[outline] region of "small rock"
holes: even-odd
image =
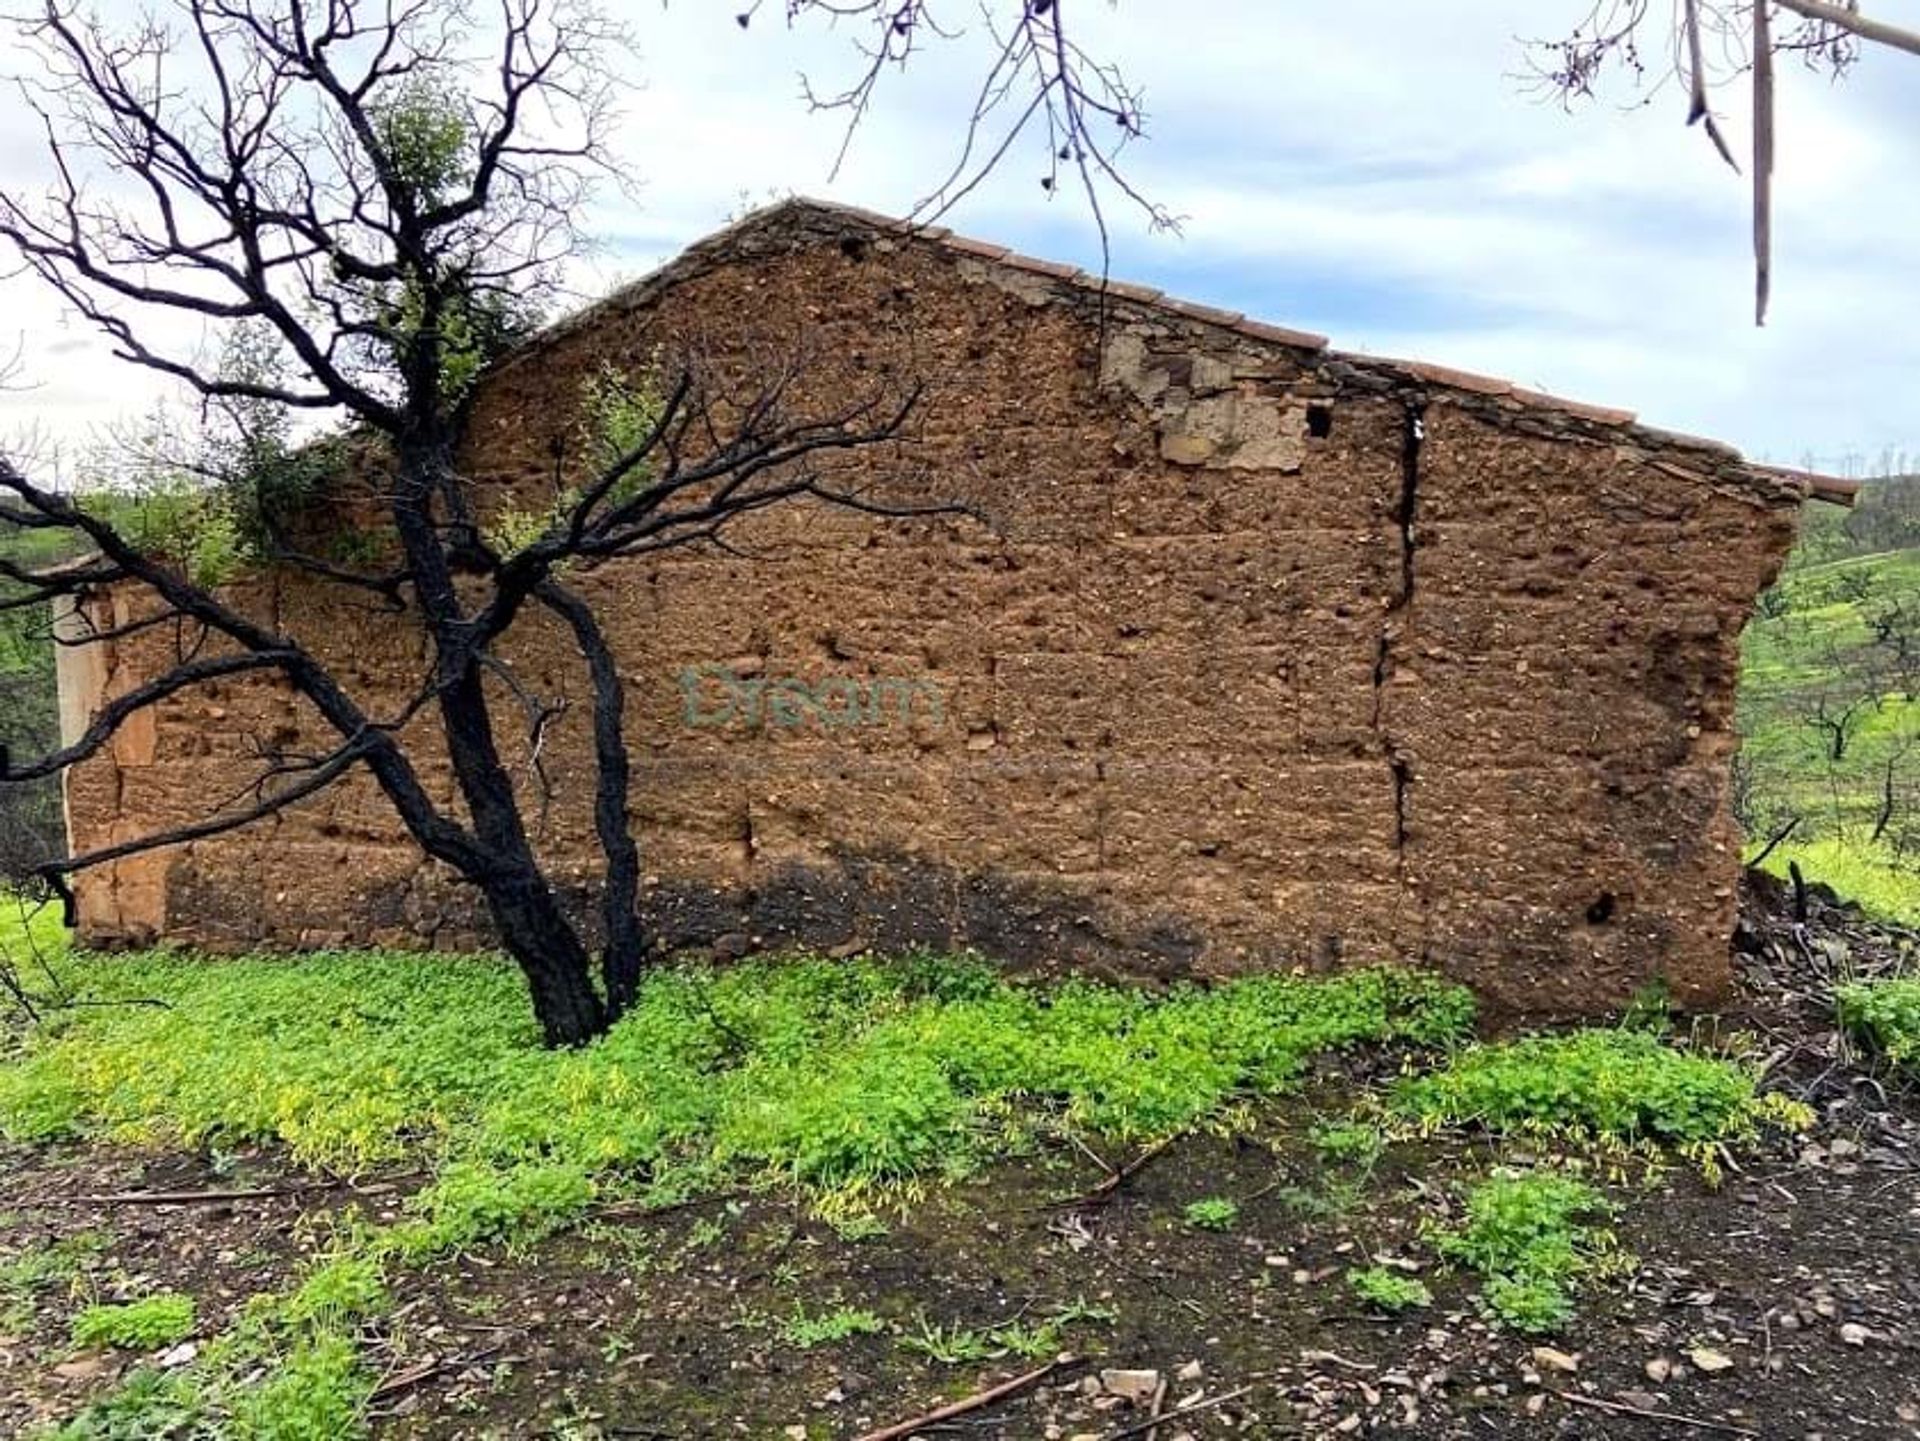
[[[199,1353],[198,1344],[193,1341],[184,1341],[160,1353],[155,1359],[155,1364],[163,1369],[173,1369],[191,1363]]]
[[[1200,1380],[1204,1373],[1204,1366],[1198,1359],[1187,1362],[1176,1371],[1176,1379],[1182,1382],[1192,1382]]]
[[[1579,1368],[1578,1357],[1550,1347],[1542,1346],[1532,1350],[1533,1365],[1543,1371],[1551,1371],[1567,1374],[1575,1374]]]
[[[88,1380],[98,1375],[108,1367],[104,1357],[92,1355],[78,1357],[55,1365],[52,1369],[54,1375],[65,1380]]]
[[[1659,1399],[1651,1393],[1637,1390],[1625,1390],[1616,1393],[1617,1398],[1622,1404],[1642,1410],[1652,1410],[1659,1409]]]
[[[803,1424],[794,1424],[783,1427],[783,1435],[791,1441],[806,1441],[807,1435],[807,1427]]]
[[[1847,1322],[1840,1327],[1840,1337],[1844,1344],[1855,1347],[1864,1347],[1872,1336],[1872,1332],[1866,1327],[1856,1322]]]
[[[1670,1359],[1662,1356],[1657,1356],[1645,1362],[1644,1371],[1648,1379],[1658,1384],[1664,1384],[1672,1376],[1673,1364]]]
[[[1107,1392],[1136,1404],[1149,1401],[1161,1386],[1161,1372],[1150,1369],[1105,1369],[1100,1372],[1100,1383]]]
[[[1704,1374],[1714,1374],[1732,1369],[1735,1365],[1734,1360],[1726,1354],[1711,1347],[1701,1346],[1690,1349],[1688,1356],[1693,1365]]]

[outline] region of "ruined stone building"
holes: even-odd
[[[1776,575],[1810,492],[1845,500],[1844,486],[1745,462],[1735,450],[1487,377],[1332,349],[1324,340],[952,235],[822,203],[794,202],[757,214],[529,343],[484,379],[463,464],[489,505],[554,492],[596,367],[653,365],[665,346],[734,365],[805,350],[822,393],[865,385],[922,387],[907,436],[864,460],[875,486],[950,498],[967,512],[905,522],[803,503],[759,513],[718,546],[607,564],[575,576],[616,638],[626,678],[647,905],[664,947],[973,947],[1013,963],[1175,977],[1403,959],[1440,968],[1503,1004],[1560,1012],[1619,1002],[1655,976],[1692,1001],[1725,985],[1739,854],[1728,798],[1738,637],[1757,593]],[[473,899],[410,846],[371,782],[358,777],[255,829],[130,860],[83,881],[81,929],[95,943],[169,938],[217,949],[353,944],[454,947],[482,944]],[[82,848],[182,819],[241,783],[261,735],[285,739],[305,724],[284,690],[249,679],[192,691],[149,711],[68,781],[69,826]],[[425,647],[419,628],[303,579],[268,575],[243,586],[249,604],[321,651],[372,710],[417,682]],[[586,678],[570,648],[533,625],[506,652],[529,689],[574,701],[547,734],[539,839],[563,884],[589,888],[594,877]],[[150,631],[62,656],[69,719],[163,665],[173,638]]]

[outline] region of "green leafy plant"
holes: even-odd
[[[442,1254],[493,1241],[521,1249],[557,1231],[583,1213],[594,1198],[595,1185],[585,1172],[571,1164],[528,1161],[501,1167],[458,1161],[446,1167],[431,1185],[411,1198],[408,1205],[421,1219],[391,1232],[391,1243],[402,1255],[416,1258]]]
[[[235,1393],[223,1435],[237,1441],[334,1441],[363,1433],[362,1415],[371,1386],[351,1339],[341,1334],[327,1333],[300,1340],[272,1369],[263,1383]]]
[[[1367,1123],[1348,1120],[1321,1123],[1312,1128],[1309,1139],[1317,1153],[1328,1162],[1348,1164],[1364,1168],[1373,1166],[1384,1152],[1387,1140],[1378,1127]]]
[[[1468,1048],[1438,1072],[1403,1079],[1391,1090],[1390,1111],[1426,1129],[1467,1124],[1491,1131],[1542,1134],[1576,1141],[1647,1147],[1670,1145],[1710,1167],[1720,1150],[1753,1141],[1764,1126],[1804,1127],[1811,1119],[1805,1108],[1778,1096],[1758,1094],[1752,1072],[1730,1060],[1678,1049],[1643,1031],[1593,1029]]]
[[[1228,1198],[1214,1196],[1197,1199],[1187,1204],[1183,1214],[1187,1223],[1194,1228],[1222,1232],[1231,1230],[1238,1220],[1240,1209],[1237,1203]]]
[[[280,1308],[280,1315],[290,1323],[332,1329],[377,1315],[386,1310],[389,1300],[382,1269],[377,1257],[348,1254],[336,1257],[312,1269]]]
[[[1895,1067],[1920,1071],[1920,977],[1910,977],[1844,984],[1836,988],[1836,1003],[1840,1024],[1853,1039]]]
[[[1428,1227],[1428,1235],[1440,1254],[1477,1272],[1485,1279],[1484,1300],[1494,1316],[1518,1332],[1537,1335],[1557,1329],[1573,1316],[1573,1293],[1584,1278],[1630,1264],[1618,1249],[1611,1232],[1595,1223],[1613,1213],[1613,1207],[1596,1188],[1574,1176],[1550,1170],[1519,1173],[1497,1173],[1467,1192],[1464,1223],[1457,1227]]]
[[[951,1366],[978,1364],[1006,1354],[1006,1350],[986,1331],[954,1325],[943,1325],[922,1317],[915,1330],[901,1335],[898,1343],[902,1348],[922,1355],[940,1364]]]
[[[176,1342],[191,1333],[195,1324],[195,1304],[192,1297],[177,1293],[160,1293],[127,1303],[88,1305],[72,1319],[72,1340],[77,1347],[88,1348],[106,1346],[134,1350],[149,1350]]]
[[[1432,1298],[1429,1289],[1417,1279],[1377,1265],[1364,1268],[1349,1269],[1346,1277],[1349,1287],[1362,1302],[1383,1312],[1393,1314],[1430,1305]]]
[[[1228,1114],[1244,1098],[1290,1090],[1314,1054],[1377,1042],[1439,1043],[1458,1036],[1471,1014],[1464,991],[1399,971],[1363,971],[1321,980],[1274,976],[1158,994],[1076,981],[1045,989],[1011,984],[969,960],[753,963],[723,971],[660,969],[610,1036],[577,1051],[542,1050],[507,966],[445,957],[314,955],[297,967],[238,959],[213,969],[179,957],[89,958],[85,979],[95,995],[166,999],[167,1007],[93,1007],[0,1072],[0,1131],[21,1140],[90,1133],[225,1146],[277,1140],[303,1163],[349,1170],[441,1146],[445,1173],[417,1203],[437,1217],[439,1243],[473,1245],[511,1230],[492,1191],[534,1184],[515,1167],[558,1168],[548,1180],[561,1194],[525,1199],[555,1222],[585,1206],[594,1176],[647,1172],[656,1190],[683,1198],[755,1174],[847,1196],[847,1212],[872,1209],[859,1192],[967,1168],[1058,1126],[1143,1143]]]
[[[794,1312],[779,1324],[779,1334],[788,1344],[805,1349],[838,1342],[855,1336],[877,1334],[885,1330],[885,1322],[871,1310],[843,1306],[824,1312],[809,1314],[802,1306],[796,1305]]]

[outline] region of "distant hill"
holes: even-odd
[[[1920,474],[1870,479],[1851,512],[1822,504],[1808,506],[1799,543],[1779,581],[1763,598],[1744,638],[1738,717],[1743,746],[1736,773],[1736,803],[1753,852],[1792,821],[1791,838],[1768,855],[1767,868],[1782,871],[1790,860],[1843,894],[1892,917],[1920,924]]]

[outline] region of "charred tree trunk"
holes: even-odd
[[[525,977],[546,1044],[559,1047],[581,1045],[604,1033],[610,1021],[609,1011],[592,985],[590,961],[585,947],[561,911],[546,880],[531,863],[522,874],[498,876],[478,883],[502,943]]]
[[[579,1045],[604,1032],[609,1023],[608,1009],[594,989],[587,947],[561,909],[535,857],[509,771],[501,758],[483,682],[475,627],[455,584],[446,534],[458,538],[468,527],[452,462],[452,438],[441,434],[400,450],[393,516],[435,650],[435,690],[446,748],[476,836],[492,861],[484,870],[463,873],[481,890],[504,947],[523,970],[548,1045]]]
[[[645,951],[645,940],[637,915],[640,857],[627,817],[630,784],[630,761],[623,732],[624,691],[612,650],[590,607],[583,599],[551,580],[539,589],[540,600],[567,622],[588,665],[594,697],[594,743],[596,763],[595,821],[597,838],[606,861],[602,903],[605,938],[603,981],[610,1018],[616,1018],[630,1006],[637,992]]]

